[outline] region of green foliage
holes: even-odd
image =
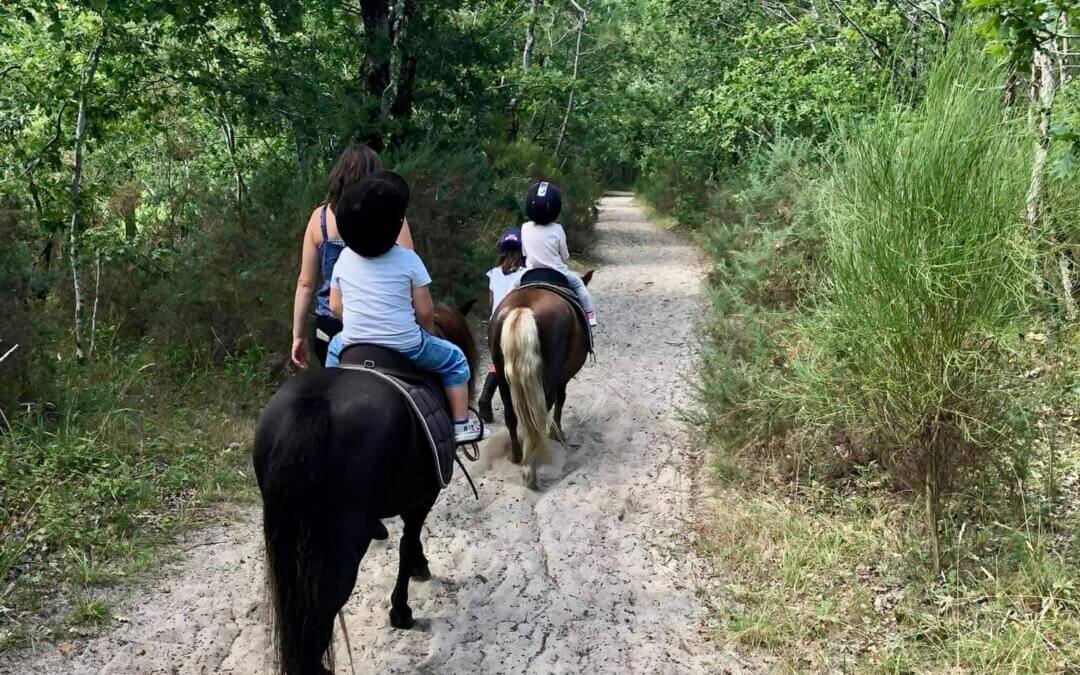
[[[649,4],[669,10],[663,30],[674,46],[709,45],[659,56],[665,73],[659,119],[689,129],[688,108],[711,83],[744,77],[736,95],[760,103],[724,137],[725,115],[742,115],[741,102],[717,99],[698,105],[699,119],[722,107],[713,127],[682,139],[666,127],[645,145],[646,170],[636,188],[654,207],[697,232],[712,262],[695,421],[714,448],[715,483],[698,543],[730,583],[707,603],[716,637],[779,658],[781,669],[797,672],[855,671],[908,672],[1061,672],[1077,660],[1076,544],[1075,491],[1060,480],[1077,468],[1075,328],[1054,326],[1036,294],[1041,266],[1058,268],[1051,254],[1076,248],[1075,175],[1054,169],[1070,158],[1073,86],[1064,87],[1054,107],[1058,138],[1050,147],[1050,175],[1044,186],[1048,235],[1034,234],[1022,220],[1030,181],[1032,138],[1021,131],[1023,120],[1000,104],[1015,85],[979,60],[964,30],[947,30],[955,5],[865,6],[856,2],[835,3],[851,20],[823,11],[817,33],[807,33],[796,55],[780,40],[761,47],[762,65],[755,71],[753,51],[727,55],[723,39],[792,34],[801,17],[780,17],[790,4],[733,18],[723,1]],[[853,71],[865,79],[830,100],[828,88],[798,90],[799,79],[829,71],[806,51],[840,48],[844,39],[863,51],[864,63],[844,62],[832,75],[839,84]],[[771,71],[802,58],[782,82],[765,86]],[[912,492],[925,493],[928,463],[932,506],[912,501]],[[788,102],[817,111],[801,126]],[[941,63],[938,42],[947,36],[954,50]]]
[[[722,0],[699,0],[691,3],[651,0],[642,11],[649,28],[634,39],[648,69],[642,76],[654,101],[639,135],[647,139],[640,156],[651,181],[669,172],[675,164],[690,184],[723,174],[726,167],[751,157],[755,148],[777,137],[827,138],[835,122],[872,112],[879,95],[890,86],[902,90],[919,78],[926,53],[938,39],[933,31],[911,26],[898,7],[880,3],[850,2],[800,6],[747,6]]]
[[[1011,399],[1004,385],[1008,352],[1021,328],[1033,286],[1033,250],[1018,216],[1023,210],[1029,178],[1028,144],[1004,114],[995,91],[996,74],[958,45],[934,70],[925,99],[911,111],[889,107],[871,124],[849,134],[823,205],[827,263],[813,312],[800,321],[789,343],[794,354],[785,385],[774,392],[783,414],[812,432],[832,451],[836,433],[845,434],[852,444],[870,443],[872,455],[915,485],[928,470],[949,481],[967,467],[987,468],[986,461],[1010,455],[1017,431],[1010,416]]]
[[[713,264],[709,276],[709,312],[705,325],[697,420],[710,438],[735,448],[770,436],[769,424],[774,422],[757,405],[760,391],[780,381],[775,365],[785,354],[775,338],[778,327],[785,325],[806,301],[821,246],[819,230],[813,207],[819,174],[817,151],[807,141],[781,138],[760,149],[722,179],[698,186],[691,199],[683,186],[653,180],[638,186],[654,205],[670,203],[674,194],[679,222],[693,225]]]
[[[1072,0],[969,0],[966,4],[976,18],[976,29],[985,40],[988,51],[1021,67],[1030,65],[1034,51],[1045,46],[1047,42],[1057,37],[1054,27],[1058,19],[1067,19],[1066,25],[1071,25],[1080,12],[1080,5]]]
[[[33,625],[43,602],[50,612],[64,614],[67,594],[78,596],[144,567],[152,557],[145,554],[146,547],[167,542],[181,527],[207,519],[209,506],[250,486],[246,445],[252,417],[272,389],[272,381],[250,360],[233,357],[211,370],[172,372],[169,365],[149,360],[149,349],[131,353],[102,346],[94,363],[80,366],[65,355],[55,371],[57,397],[8,416],[11,423],[0,435],[0,540],[0,606],[5,608],[0,626],[0,639]],[[73,605],[68,622],[98,624],[108,621],[108,607],[95,599]],[[222,379],[239,386],[222,388]]]

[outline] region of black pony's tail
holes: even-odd
[[[273,637],[279,671],[287,675],[322,675],[328,669],[333,672],[332,638],[334,615],[340,604],[334,604],[344,582],[340,551],[335,554],[333,467],[333,423],[325,390],[311,382],[294,380],[290,385],[299,385],[299,390],[267,407],[256,431],[254,453],[255,469],[263,499],[263,525],[266,549],[268,586],[273,610]]]

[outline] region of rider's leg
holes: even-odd
[[[342,331],[342,322],[336,318],[316,314],[315,319],[314,351],[319,363],[325,366],[326,362],[329,343],[332,337]]]
[[[479,425],[468,419],[469,382],[471,374],[467,360],[461,349],[451,342],[423,333],[421,344],[414,348],[403,353],[420,368],[435,372],[440,376],[449,404],[456,439],[460,442],[467,442],[478,440],[482,435]]]
[[[328,344],[325,361],[325,367],[329,368],[334,367],[338,367],[340,363],[340,354],[343,348],[342,333],[338,333],[331,338]]]
[[[579,298],[589,320],[590,325],[596,325],[595,311],[591,296],[585,284],[577,274],[568,270],[564,273],[568,282]]]

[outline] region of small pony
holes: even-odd
[[[256,430],[253,454],[255,472],[263,501],[263,522],[278,668],[284,675],[323,675],[333,670],[332,637],[334,619],[351,594],[360,565],[379,519],[401,514],[404,524],[397,579],[391,598],[390,623],[396,628],[408,629],[415,624],[408,603],[409,579],[428,580],[431,575],[420,539],[421,527],[441,491],[428,439],[410,406],[392,384],[358,371],[333,368],[305,373],[285,383],[265,407]],[[436,307],[434,320],[438,335],[461,346],[474,374],[478,351],[465,318],[473,302],[458,311],[442,304]]]
[[[523,478],[530,489],[538,488],[537,466],[548,454],[548,437],[550,432],[563,441],[562,412],[566,397],[566,386],[585,363],[590,349],[590,339],[574,308],[566,298],[545,288],[524,286],[513,291],[504,299],[489,326],[489,345],[497,374],[499,391],[503,402],[505,422],[510,433],[513,462],[522,464]],[[524,428],[523,444],[517,433],[519,420]],[[581,277],[587,285],[594,275],[592,270]],[[553,407],[554,411],[554,427],[548,413]]]

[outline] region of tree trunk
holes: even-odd
[[[1054,65],[1050,50],[1051,43],[1038,45],[1034,53],[1031,97],[1036,109],[1036,138],[1034,147],[1032,173],[1026,200],[1026,220],[1036,241],[1044,238],[1057,239],[1049,231],[1043,196],[1042,184],[1050,141],[1051,115],[1057,88],[1056,76],[1058,69]],[[1060,250],[1056,252],[1058,270],[1062,287],[1062,302],[1066,318],[1071,321],[1076,319],[1077,312],[1072,290],[1071,263],[1066,251]]]
[[[1026,218],[1034,236],[1039,237],[1042,212],[1042,178],[1048,151],[1049,141],[1050,116],[1055,94],[1055,81],[1050,56],[1043,48],[1039,46],[1034,55],[1031,94],[1032,101],[1036,108],[1037,116],[1035,120],[1036,131],[1031,178],[1026,198]]]
[[[72,213],[69,231],[69,248],[68,255],[71,267],[74,291],[74,331],[77,360],[81,362],[84,358],[82,339],[82,314],[84,299],[84,294],[79,266],[78,245],[81,183],[83,171],[83,150],[85,142],[88,98],[104,42],[103,34],[88,59],[80,89],[74,146],[75,163],[71,186]]]
[[[124,214],[125,238],[129,242],[135,239],[137,235],[136,218],[136,214],[134,208],[128,212]]]
[[[380,116],[385,119],[389,116],[392,100],[395,98],[401,72],[401,42],[403,41],[405,12],[405,0],[395,0],[391,10],[389,28],[390,44],[388,66],[389,81],[379,97]]]
[[[525,29],[525,40],[522,55],[522,73],[523,81],[531,69],[535,42],[535,28],[537,24],[541,0],[530,0]],[[518,136],[517,110],[523,91],[519,90],[510,101],[508,112],[509,124],[507,130],[507,139],[513,141]]]
[[[383,150],[383,142],[380,116],[383,98],[391,84],[391,61],[393,41],[390,0],[361,0],[360,7],[364,27],[365,41],[365,60],[362,72],[363,90],[367,93],[368,117],[368,127],[365,140],[376,150]]]
[[[1077,311],[1073,291],[1072,272],[1075,265],[1069,249],[1063,244],[1058,254],[1058,263],[1059,273],[1061,277],[1066,314],[1066,318],[1071,321],[1077,319]],[[1068,17],[1066,13],[1062,13],[1060,31],[1063,36],[1060,53],[1059,74],[1059,86],[1062,91],[1066,89],[1069,77],[1069,61],[1070,57],[1068,31]],[[1068,240],[1064,237],[1059,237],[1063,242]]]
[[[554,156],[558,156],[564,141],[567,127],[574,105],[575,94],[581,51],[581,45],[584,28],[588,18],[587,9],[578,5],[577,3],[573,3],[581,14],[577,27],[574,59],[572,73],[572,80],[566,108],[554,150]]]
[[[525,41],[522,56],[522,71],[523,75],[527,75],[530,69],[532,61],[532,56],[535,43],[535,28],[538,18],[540,4],[540,0],[531,0],[526,25]]]
[[[416,74],[418,62],[409,39],[409,28],[417,9],[416,0],[399,0],[394,9],[392,63],[393,80],[383,99],[383,117],[388,117],[393,123],[391,145],[399,146],[405,141],[405,125],[411,115]]]
[[[232,167],[234,179],[234,200],[237,209],[240,209],[246,189],[239,163],[237,156],[237,144],[236,140],[235,129],[228,117],[224,112],[218,112],[219,123]]]
[[[410,55],[405,58],[401,66],[401,72],[399,76],[399,83],[390,112],[392,119],[397,123],[391,140],[392,146],[399,147],[404,143],[406,137],[405,128],[407,122],[411,116],[415,80],[417,65],[417,60],[415,56]]]
[[[91,316],[91,331],[88,355],[92,360],[95,351],[96,337],[96,329],[100,292],[101,264],[101,254],[99,250],[95,252],[95,279],[94,298]]]

